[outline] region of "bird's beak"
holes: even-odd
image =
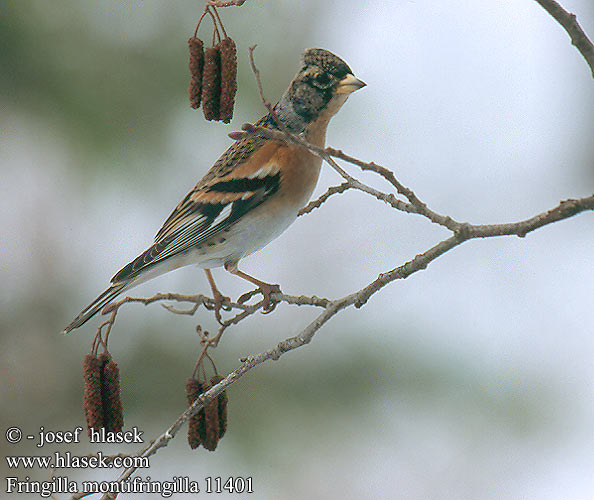
[[[358,79],[353,75],[349,73],[343,79],[339,81],[336,91],[339,94],[349,94],[367,85],[365,83]]]

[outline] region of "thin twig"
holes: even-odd
[[[254,60],[253,53],[257,46],[257,43],[248,48],[249,58],[251,68],[254,75],[259,93],[260,99],[270,114],[274,115],[276,121],[280,122],[280,121],[274,112],[271,104],[266,98],[264,94],[262,85],[260,77],[260,73],[255,64]]]
[[[339,185],[329,187],[327,191],[318,197],[317,199],[310,202],[298,212],[298,217],[306,214],[321,206],[329,197],[335,194],[339,194],[344,192],[352,187],[349,182],[345,182]]]
[[[592,75],[594,78],[594,45],[587,36],[577,21],[576,15],[565,10],[559,3],[554,0],[534,0],[542,7],[562,26],[569,35],[572,43],[582,55],[591,69]]]
[[[219,7],[240,6],[244,4],[246,0],[206,0],[206,4],[209,6]]]

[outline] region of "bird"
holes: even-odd
[[[283,140],[275,140],[256,134],[244,134],[227,149],[204,176],[176,207],[157,233],[152,245],[113,276],[110,286],[83,310],[62,332],[68,333],[84,324],[120,294],[146,281],[180,267],[195,264],[204,269],[212,291],[218,314],[225,297],[217,289],[210,269],[223,266],[227,271],[257,286],[256,292],[262,293],[266,307],[270,302],[270,294],[281,291],[279,286],[261,281],[239,270],[238,263],[244,257],[261,249],[285,231],[296,220],[299,210],[307,204],[318,181],[322,160],[303,147]],[[329,121],[346,101],[350,94],[367,85],[355,76],[346,62],[328,50],[311,47],[303,53],[299,70],[272,110],[256,122],[257,126],[298,135],[313,145],[323,147]]]

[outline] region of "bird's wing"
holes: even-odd
[[[205,176],[179,204],[165,222],[157,234],[153,245],[117,273],[112,279],[112,284],[131,280],[147,269],[168,258],[184,252],[227,229],[246,214],[261,204],[278,191],[281,181],[281,174],[275,158],[275,153],[287,145],[282,142],[266,141],[257,137],[248,137],[236,142],[226,151]]]

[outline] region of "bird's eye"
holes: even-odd
[[[316,84],[321,87],[326,87],[328,86],[330,82],[330,78],[328,74],[326,73],[318,73],[320,74],[316,75],[315,80]]]

